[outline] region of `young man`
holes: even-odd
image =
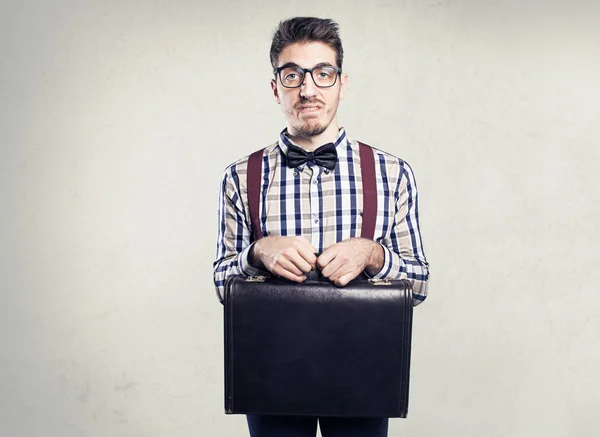
[[[328,19],[297,17],[281,22],[273,38],[270,55],[274,74],[271,84],[272,92],[285,117],[287,126],[281,133],[278,141],[263,151],[260,205],[263,238],[251,243],[252,230],[247,195],[246,175],[248,156],[226,168],[219,199],[219,228],[214,276],[218,295],[222,301],[225,280],[231,274],[264,275],[266,271],[296,282],[304,281],[308,272],[316,266],[327,279],[342,287],[363,272],[375,278],[392,279],[406,278],[411,281],[415,306],[426,298],[429,273],[419,230],[417,193],[413,172],[406,162],[387,153],[374,149],[378,207],[374,240],[361,238],[362,208],[362,184],[358,143],[347,138],[346,131],[337,124],[337,108],[346,91],[347,75],[342,72],[343,50],[336,23]],[[251,437],[278,436],[316,436],[317,417],[248,416]],[[387,436],[387,419],[321,418],[320,424],[323,437]]]

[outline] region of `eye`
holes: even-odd
[[[289,84],[295,84],[301,81],[303,77],[303,71],[296,68],[290,67],[291,68],[286,68],[281,71],[281,77],[283,82]]]
[[[332,68],[328,67],[322,67],[314,71],[319,79],[328,79],[332,77],[336,74],[336,70]]]

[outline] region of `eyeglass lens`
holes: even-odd
[[[322,67],[317,67],[312,70],[312,76],[316,85],[320,87],[329,87],[333,85],[337,78],[337,72],[335,68],[324,66]],[[286,87],[299,87],[303,83],[305,74],[303,69],[294,67],[291,67],[280,70],[280,77],[282,84]]]

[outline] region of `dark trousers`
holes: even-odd
[[[322,437],[387,437],[388,431],[388,418],[341,418],[327,417],[323,418],[298,416],[247,415],[248,424],[251,437],[316,437],[317,420],[320,426]]]

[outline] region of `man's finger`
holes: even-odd
[[[300,269],[300,273],[296,273],[299,274],[306,273],[310,271],[313,267],[300,253],[292,253],[288,258],[290,262],[294,264],[296,268]]]
[[[322,272],[324,276],[328,277],[329,279],[334,280],[347,273],[357,268],[357,263],[346,251],[342,250],[343,246],[340,245],[339,250],[333,251],[334,257],[328,264],[322,268]]]
[[[337,286],[342,287],[346,285],[351,281],[357,277],[360,272],[358,271],[352,271],[343,275],[334,281],[334,284]]]
[[[318,267],[322,270],[331,263],[331,262],[335,257],[337,252],[336,251],[336,246],[334,243],[334,245],[325,250],[317,259],[317,263]]]
[[[333,258],[321,271],[322,275],[328,278],[333,281],[345,273],[344,266],[339,258]]]
[[[283,256],[281,256],[277,261],[276,265],[274,269],[278,266],[284,270],[296,276],[302,276],[304,273],[294,262]]]
[[[306,276],[302,274],[298,275],[295,274],[285,269],[280,265],[276,265],[272,272],[277,275],[283,278],[296,282],[303,282],[306,278]]]
[[[310,270],[316,267],[317,258],[315,255],[315,250],[313,246],[307,241],[308,245],[304,245],[299,248],[298,253],[302,258],[310,267],[307,271],[311,271]]]

